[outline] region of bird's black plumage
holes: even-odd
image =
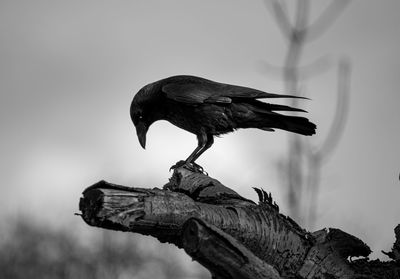
[[[305,112],[303,110],[283,105],[266,103],[258,100],[266,98],[302,98],[297,96],[268,93],[251,88],[215,82],[199,77],[183,76],[174,76],[154,82],[145,86],[134,96],[130,109],[131,118],[135,126],[140,144],[145,148],[147,130],[151,124],[158,120],[166,120],[179,127],[196,135],[198,139],[198,146],[184,162],[187,167],[197,166],[194,162],[200,155],[212,145],[214,136],[228,133],[240,128],[256,128],[272,132],[276,128],[304,135],[310,135],[315,134],[316,125],[312,123],[305,117],[282,115],[276,111],[292,111]]]

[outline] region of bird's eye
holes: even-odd
[[[139,121],[142,121],[143,120],[143,116],[140,114],[135,114],[132,118],[134,124],[137,125]]]
[[[138,122],[143,121],[144,118],[143,117],[141,114],[137,114],[134,118],[134,120],[135,126]]]

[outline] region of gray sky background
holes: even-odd
[[[102,179],[121,184],[146,187],[160,187],[168,181],[170,166],[190,153],[196,144],[196,137],[165,122],[158,122],[150,128],[146,150],[141,149],[129,116],[129,105],[134,94],[145,84],[174,74],[192,74],[223,82],[244,85],[272,92],[283,93],[284,85],[280,76],[263,68],[263,61],[275,65],[283,65],[286,45],[270,13],[261,1],[183,1],[88,1],[0,0],[0,121],[1,135],[0,139],[2,190],[0,197],[1,211],[6,214],[32,214],[43,222],[58,226],[71,225],[84,231],[86,224],[72,214],[78,211],[78,200],[84,188]],[[344,54],[352,61],[351,101],[348,122],[338,148],[323,170],[319,203],[317,228],[336,227],[358,236],[372,247],[375,256],[385,259],[378,251],[390,249],[394,239],[393,227],[400,222],[400,152],[399,111],[400,95],[400,16],[400,2],[396,0],[387,1],[355,0],[323,37],[307,46],[301,63],[307,64],[322,55],[329,54],[334,62]],[[283,132],[268,133],[254,130],[243,130],[216,140],[213,148],[204,154],[199,161],[211,175],[249,199],[257,200],[251,187],[258,186],[270,190],[285,214],[284,191],[279,186],[276,162],[286,154],[287,134]],[[318,135],[312,139],[317,145],[325,137],[335,108],[336,70],[331,70],[310,80],[304,89],[313,100],[300,103],[309,112],[308,116],[318,125]],[[328,1],[313,1],[312,20],[327,5]]]

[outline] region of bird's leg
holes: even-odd
[[[196,161],[200,156],[202,154],[213,145],[214,141],[214,139],[213,135],[207,134],[205,135],[206,139],[206,142],[202,148],[194,154],[193,155],[192,153],[193,157],[190,162],[193,166],[194,167],[201,172],[207,174],[205,175],[209,175],[204,171],[203,167],[195,163],[194,161]],[[204,141],[204,134],[203,136],[203,143]],[[189,158],[186,160],[187,161]]]
[[[202,154],[208,149],[211,147],[214,142],[214,139],[212,135],[206,134],[202,134],[204,135],[198,136],[199,143],[198,146],[190,155],[185,161],[180,161],[173,166],[172,165],[171,169],[180,167],[184,167],[192,171],[197,172],[203,173],[207,175],[208,175],[201,166],[194,162],[200,157],[201,153]]]
[[[170,170],[175,168],[184,167],[192,171],[197,172],[203,173],[203,168],[197,164],[192,163],[199,156],[195,156],[206,146],[207,140],[207,136],[206,134],[202,134],[197,136],[198,140],[198,145],[185,161],[180,161],[170,168]]]
[[[196,160],[208,149],[213,145],[214,141],[214,137],[211,135],[207,134],[207,139],[206,143],[194,156],[191,162],[193,165],[193,166],[197,168],[203,172],[204,172],[203,168],[199,165],[194,162]]]

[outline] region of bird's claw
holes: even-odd
[[[192,168],[194,168],[194,171],[197,172],[202,173],[208,175],[207,172],[204,171],[203,167],[193,162],[190,164],[192,164]]]
[[[207,175],[208,175],[208,173],[204,171],[203,167],[193,162],[191,163],[181,160],[174,165],[170,167],[170,172],[172,169],[176,169],[181,167],[185,168],[190,171],[200,173]]]
[[[178,161],[177,163],[170,167],[169,171],[179,168],[186,164],[186,162],[182,160]]]

